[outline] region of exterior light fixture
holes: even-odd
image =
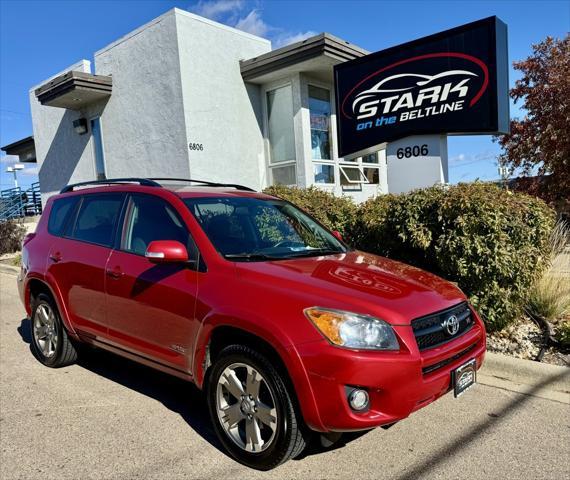
[[[19,171],[24,169],[25,168],[23,164],[16,164],[6,169],[6,173],[12,173],[14,178],[14,184],[15,188],[18,188],[17,173]]]
[[[353,410],[358,411],[362,411],[368,408],[369,404],[369,396],[366,390],[356,388],[349,394],[348,398],[350,406]]]
[[[78,119],[73,121],[73,127],[76,133],[80,135],[86,134],[88,130],[87,127],[87,122],[85,118],[80,118]]]

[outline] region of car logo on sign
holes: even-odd
[[[458,318],[454,315],[452,315],[446,319],[442,324],[442,326],[447,332],[450,336],[456,335],[459,330],[459,322]]]

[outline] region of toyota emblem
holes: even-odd
[[[442,326],[447,332],[450,336],[456,335],[459,330],[459,322],[458,318],[454,315],[452,315],[446,319],[442,324]]]

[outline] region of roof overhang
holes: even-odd
[[[53,79],[35,90],[35,94],[39,101],[43,105],[64,108],[74,110],[78,110],[92,103],[108,99],[112,91],[112,76],[95,75],[88,73],[77,71],[70,71]]]
[[[3,151],[8,155],[17,155],[19,158],[19,162],[33,163],[37,161],[36,158],[35,144],[33,135],[4,146],[0,148]]]
[[[363,49],[328,33],[322,33],[307,39],[272,51],[254,58],[240,61],[241,77],[248,82],[261,84],[275,80],[288,74],[306,72],[332,82],[332,66],[339,63],[361,57],[369,53]]]

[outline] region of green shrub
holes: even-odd
[[[22,241],[26,233],[26,229],[20,224],[13,221],[0,221],[0,254],[10,253],[15,252],[20,250]]]
[[[350,197],[338,197],[330,193],[314,187],[306,189],[277,185],[266,188],[263,192],[283,199],[289,201],[310,214],[330,229],[339,231],[343,235],[347,234],[350,230],[355,219],[357,207]]]
[[[361,205],[351,236],[359,248],[406,262],[426,269],[458,283],[483,316],[490,330],[501,329],[519,315],[530,287],[549,265],[549,236],[554,224],[554,212],[542,201],[526,195],[509,192],[490,184],[474,183],[454,186],[446,188],[438,187],[416,190],[407,194],[382,196],[370,200]]]
[[[267,188],[265,192],[288,200],[310,213],[329,228],[340,231],[351,245],[359,249],[405,262],[433,272],[459,285],[484,318],[489,330],[501,329],[520,315],[531,287],[549,266],[550,258],[549,237],[554,225],[554,212],[541,200],[523,194],[508,192],[492,184],[475,183],[415,190],[407,194],[378,196],[358,206],[348,198],[335,196],[316,188],[302,189],[278,186]]]

